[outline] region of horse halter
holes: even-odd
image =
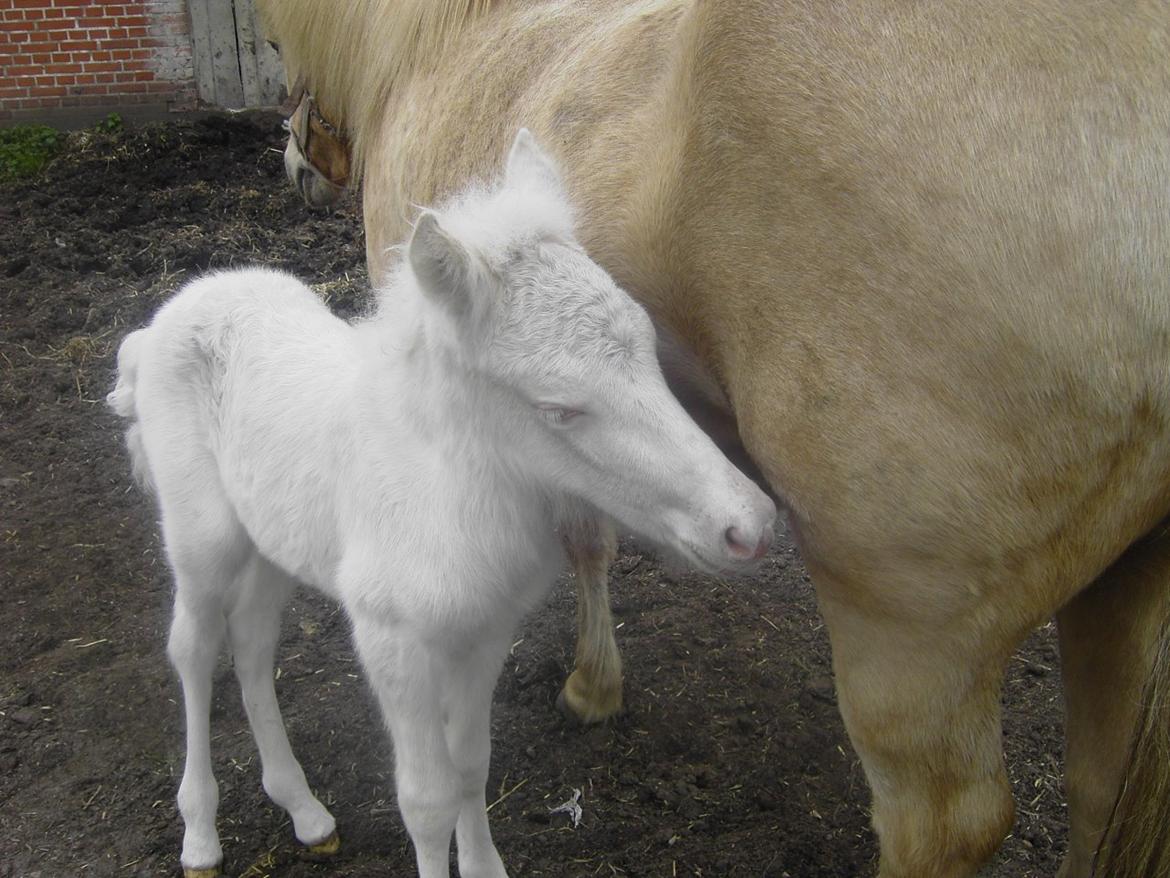
[[[284,122],[283,126],[297,146],[306,167],[321,182],[336,190],[346,190],[348,181],[348,174],[338,179],[334,179],[315,165],[310,155],[310,146],[315,126],[340,149],[348,153],[348,144],[346,136],[332,123],[321,114],[314,98],[305,85],[303,77],[299,77],[285,105],[292,108]],[[302,110],[295,125],[291,122],[298,109]]]

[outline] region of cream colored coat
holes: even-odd
[[[589,253],[642,302],[720,388],[746,450],[787,506],[831,633],[840,707],[873,789],[882,876],[971,876],[1011,826],[1012,810],[1000,745],[998,690],[1007,656],[1030,630],[1058,612],[1068,704],[1067,772],[1071,826],[1066,876],[1087,876],[1126,764],[1129,736],[1170,603],[1170,545],[1156,529],[1170,511],[1170,11],[1165,2],[845,3],[685,0],[459,3],[377,0],[336,5],[280,0],[266,9],[287,61],[353,136],[364,194],[371,275],[383,275],[416,208],[495,168],[517,126],[531,127],[565,167]],[[1131,794],[1155,814],[1166,803]]]

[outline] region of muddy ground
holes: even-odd
[[[364,309],[363,243],[357,204],[329,216],[307,212],[284,181],[277,119],[237,117],[178,122],[101,135],[81,133],[39,181],[0,187],[0,797],[0,876],[177,876],[181,826],[173,801],[183,753],[178,688],[164,656],[170,586],[149,501],[131,483],[118,423],[100,402],[110,386],[115,345],[181,283],[210,267],[263,263],[289,268],[316,285],[343,316]],[[668,572],[646,551],[628,544],[612,570],[618,637],[626,662],[626,713],[611,723],[583,730],[561,719],[553,702],[573,656],[574,596],[565,582],[520,632],[497,689],[489,802],[496,841],[513,876],[850,876],[870,873],[877,849],[867,821],[867,789],[836,712],[827,643],[805,571],[792,546],[783,540],[756,577],[736,582]],[[413,875],[413,857],[394,802],[388,745],[349,644],[346,620],[330,603],[306,593],[290,608],[278,660],[278,687],[291,737],[311,782],[338,818],[344,846],[336,859],[324,864],[302,860],[285,816],[261,792],[258,765],[228,661],[220,664],[212,726],[227,876]],[[1065,812],[1060,784],[1061,706],[1054,635],[1041,631],[1011,664],[1005,699],[1005,738],[1020,814],[994,876],[1052,875],[1063,849]],[[578,828],[548,810],[566,799],[579,788],[585,815]]]

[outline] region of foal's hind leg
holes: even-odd
[[[179,676],[183,690],[186,731],[186,753],[184,771],[177,798],[185,827],[181,860],[187,878],[203,878],[214,875],[223,856],[215,825],[219,789],[213,776],[210,749],[210,711],[213,675],[225,628],[225,612],[232,587],[246,559],[250,543],[229,509],[218,505],[209,488],[207,504],[190,502],[177,513],[170,513],[163,503],[164,540],[175,577],[175,602],[167,652]]]
[[[564,530],[565,545],[575,576],[578,600],[577,611],[578,631],[574,669],[558,698],[558,705],[582,722],[595,723],[616,714],[622,707],[622,665],[614,634],[608,589],[608,568],[616,554],[616,536],[612,523],[606,519],[586,518],[566,524]]]
[[[317,854],[332,854],[338,850],[338,841],[334,818],[311,792],[302,769],[291,749],[274,691],[273,668],[282,611],[295,586],[290,578],[257,554],[253,555],[241,580],[237,599],[228,617],[228,628],[236,675],[239,682],[247,715],[261,758],[263,787],[272,801],[287,811],[292,819],[296,838]]]
[[[988,605],[939,608],[948,598],[941,587],[922,589],[917,600],[882,606],[885,595],[870,584],[842,583],[811,568],[831,637],[839,705],[853,744],[860,757],[873,793],[873,823],[881,842],[880,878],[969,878],[996,851],[1012,824],[1013,806],[1002,754],[999,696],[1005,662],[1024,631],[996,628],[995,609]],[[889,589],[895,599],[909,597]]]
[[[174,611],[167,651],[180,678],[184,700],[186,731],[186,759],[177,798],[185,826],[181,862],[187,878],[208,878],[215,875],[223,856],[215,824],[219,790],[213,775],[210,750],[210,711],[213,673],[226,628],[226,614],[233,603],[240,576],[254,549],[222,489],[214,462],[197,454],[187,457],[160,457],[166,465],[154,469],[162,521],[163,541],[175,579]],[[155,438],[172,443],[172,448],[183,448],[182,439],[193,431],[179,419],[170,425],[176,432],[170,437],[160,434]]]
[[[181,861],[186,878],[209,878],[216,875],[222,858],[222,851],[215,826],[218,803],[218,787],[213,774],[210,750],[210,711],[213,675],[224,630],[223,606],[218,599],[205,599],[198,582],[176,570],[177,592],[168,645],[168,654],[181,680],[184,702],[186,734],[186,752],[183,776],[177,798],[184,825]]]
[[[1136,545],[1058,614],[1067,714],[1066,784],[1069,803],[1070,829],[1069,851],[1061,872],[1062,878],[1087,878],[1091,873],[1093,856],[1119,788],[1138,709],[1160,631],[1170,605],[1170,538],[1161,536]]]

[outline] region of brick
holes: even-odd
[[[30,29],[30,33],[45,34],[52,41],[57,42],[76,38],[79,32],[74,29],[67,27],[68,22],[56,21],[47,19],[42,21],[34,23]]]
[[[66,95],[66,89],[61,86],[41,86],[37,85],[32,91],[33,94],[42,97],[60,97]]]
[[[46,72],[59,75],[64,74],[74,74],[82,71],[82,65],[79,63],[73,63],[69,64],[52,64],[43,66]]]

